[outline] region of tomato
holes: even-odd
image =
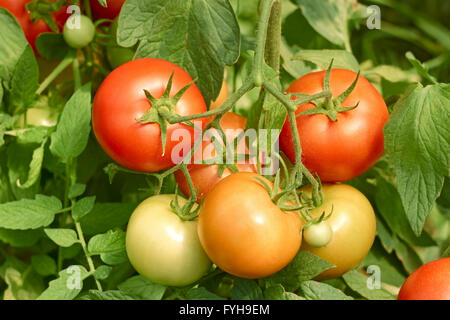
[[[196,164],[187,164],[188,169],[195,189],[198,189],[197,199],[199,200],[209,192],[218,181],[230,175],[233,172],[228,168],[224,170],[220,177],[219,174],[220,165]],[[227,140],[230,144],[238,136],[241,130],[245,130],[246,118],[231,112],[227,112],[222,118],[220,122],[221,127],[227,136]],[[180,170],[175,172],[175,177],[179,187],[185,195],[190,196],[190,192],[188,184],[183,172]],[[244,163],[236,163],[236,170],[243,172],[256,172],[255,165],[247,161]],[[210,147],[215,151],[214,144],[210,141],[204,141],[202,149],[206,154]],[[216,152],[211,152],[214,153],[203,157],[203,160],[212,159]],[[243,139],[239,141],[241,146],[246,144]],[[238,152],[240,150],[238,146]]]
[[[326,221],[319,222],[321,223],[314,224],[303,230],[303,239],[306,243],[312,247],[320,248],[325,246],[331,241],[333,232],[330,226]]]
[[[302,161],[309,170],[318,174],[322,181],[335,182],[349,180],[361,174],[376,162],[384,152],[383,128],[389,116],[385,102],[377,90],[364,78],[360,76],[355,88],[349,96],[343,101],[342,105],[347,107],[359,104],[354,110],[338,113],[336,123],[323,114],[304,115],[298,116],[296,120],[302,148]],[[288,89],[288,93],[296,92],[312,95],[323,91],[323,82],[326,71],[310,73],[297,79]],[[355,79],[357,74],[355,72],[343,69],[332,69],[330,77],[330,87],[333,97],[337,97],[347,89]],[[291,161],[295,162],[295,153],[289,121],[285,121],[280,137],[280,149],[287,154]],[[296,114],[316,107],[312,102],[297,107]]]
[[[53,32],[50,28],[42,19],[35,22],[34,23],[30,21],[30,14],[26,8],[26,4],[33,0],[0,0],[0,7],[6,9],[17,19],[19,23],[22,28],[26,38],[32,47],[35,52],[37,53],[35,42],[37,38],[41,33],[48,32]],[[58,11],[53,13],[52,15],[59,29],[61,30],[65,22],[69,16],[66,12],[68,6],[62,6]],[[55,1],[57,0],[50,0]]]
[[[138,273],[152,281],[169,286],[183,286],[191,284],[201,278],[211,268],[211,263],[201,246],[197,233],[197,221],[183,221],[172,211],[170,204],[176,196],[164,194],[150,197],[142,202],[135,210],[130,218],[127,228],[126,237],[126,249],[130,262]],[[179,198],[179,204],[183,205],[187,201],[183,198]]]
[[[224,80],[222,86],[222,87],[216,100],[212,102],[210,106],[210,110],[219,108],[227,99],[228,97],[228,86],[226,80]]]
[[[163,155],[163,147],[161,139],[161,131],[158,123],[141,124],[137,120],[151,108],[151,104],[146,97],[144,89],[148,90],[155,98],[160,98],[165,90],[170,76],[174,72],[173,81],[170,96],[174,95],[193,80],[183,69],[165,60],[146,58],[131,61],[117,68],[108,75],[99,88],[93,101],[93,129],[100,144],[107,153],[120,164],[131,169],[146,172],[154,172],[169,168],[175,165],[172,155],[172,150],[177,146],[186,146],[188,150],[194,143],[193,133],[194,129],[187,125],[178,123],[167,126],[167,135],[165,152]],[[175,113],[184,116],[206,112],[206,105],[198,88],[193,83],[176,104]],[[182,141],[172,141],[173,133],[178,129],[189,134],[189,139],[179,139]],[[196,120],[204,127],[206,119]]]
[[[78,16],[74,15],[68,19],[64,27],[63,34],[64,39],[68,45],[74,48],[82,48],[86,46],[94,39],[95,33],[95,27],[92,21],[88,16],[82,15]],[[79,18],[79,27],[74,24]]]
[[[36,107],[34,108],[29,108],[26,112],[26,117],[27,125],[36,126],[40,126],[51,127],[56,125],[58,118],[59,114],[50,108]],[[23,113],[19,118],[18,122],[17,122],[19,126],[23,126],[25,119]]]
[[[110,19],[112,20],[118,16],[122,7],[125,2],[125,0],[106,0],[107,6],[106,8],[101,5],[100,5],[98,0],[90,0],[90,5],[93,17],[97,20],[98,19]]]
[[[450,300],[450,257],[447,257],[424,264],[412,273],[405,281],[401,288],[398,296],[398,300]]]
[[[306,250],[323,259],[337,266],[326,271],[319,275],[318,279],[328,279],[338,277],[357,266],[363,260],[370,250],[375,237],[376,227],[376,223],[374,211],[368,199],[358,190],[348,185],[342,184],[323,184],[323,190],[324,201],[321,206],[311,211],[312,217],[317,218],[321,216],[324,211],[326,215],[332,212],[331,217],[326,220],[332,230],[332,240],[324,247],[316,248],[303,241],[301,250]],[[311,194],[311,187],[304,188],[306,194]]]
[[[278,271],[287,265],[295,256],[301,244],[301,231],[302,225],[297,211],[283,212],[272,201],[266,189],[255,177],[265,180],[262,176],[253,173],[239,172],[231,175],[218,182],[208,194],[200,208],[198,226],[199,237],[203,247],[211,260],[220,268],[233,275],[244,278],[260,278],[268,276]],[[268,185],[272,186],[271,182],[266,181]]]
[[[106,55],[109,63],[113,69],[114,69],[123,64],[132,60],[135,54],[135,50],[131,48],[121,47],[116,42],[116,38],[118,25],[118,21],[116,18],[111,25],[110,33],[114,40],[115,46],[108,46],[106,49]]]

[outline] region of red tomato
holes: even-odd
[[[144,89],[148,90],[154,98],[160,98],[164,92],[171,74],[174,73],[170,97],[174,96],[179,90],[192,82],[191,77],[182,69],[174,64],[164,60],[149,58],[130,61],[117,68],[108,75],[99,88],[93,101],[93,129],[100,144],[109,156],[120,164],[137,171],[152,172],[163,170],[176,165],[172,158],[172,151],[175,146],[188,149],[194,144],[194,128],[179,123],[167,126],[167,133],[166,146],[164,156],[159,123],[140,124],[137,120],[151,108],[151,104],[146,97]],[[181,116],[192,115],[207,111],[205,101],[196,85],[192,84],[178,102],[174,111]],[[185,129],[176,132],[188,133],[190,139],[182,139],[172,142],[173,132],[178,129]],[[206,119],[199,119],[202,127],[206,124]]]
[[[385,102],[377,90],[361,75],[353,91],[343,102],[342,106],[354,106],[359,102],[358,107],[350,111],[338,113],[336,123],[323,114],[305,115],[299,116],[296,120],[302,148],[302,161],[309,170],[318,174],[322,181],[332,182],[345,181],[360,175],[376,162],[384,152],[383,128],[389,116]],[[308,74],[298,79],[288,88],[287,92],[294,92],[312,95],[323,91],[323,83],[326,71],[321,71]],[[332,69],[330,77],[330,87],[333,97],[337,97],[349,87],[355,79],[357,74],[355,72],[343,69]],[[289,121],[285,121],[280,137],[280,148],[295,163],[295,153]],[[312,102],[297,107],[296,114],[316,107]]]
[[[405,281],[401,288],[398,296],[398,300],[450,300],[450,257],[433,261],[425,264],[413,272]]]
[[[92,12],[93,18],[97,20],[98,19],[110,19],[112,20],[116,18],[119,14],[123,4],[124,4],[125,0],[107,0],[107,6],[106,8],[99,4],[98,0],[90,0],[90,4]]]
[[[7,9],[18,21],[22,28],[26,38],[32,47],[35,52],[37,53],[35,42],[37,38],[41,33],[48,32],[53,32],[50,28],[42,19],[35,22],[34,23],[30,21],[30,13],[26,9],[26,4],[33,0],[0,0],[0,7]],[[70,15],[66,13],[67,6],[62,6],[58,11],[53,13],[52,15],[59,29],[61,30],[65,22]],[[50,0],[55,1],[57,0]]]
[[[197,199],[199,200],[207,194],[212,189],[215,184],[232,173],[228,168],[224,170],[221,176],[219,176],[219,165],[197,164],[188,164],[188,169],[195,189],[198,189]],[[227,136],[227,141],[230,143],[241,133],[237,130],[245,130],[247,119],[237,114],[228,111],[221,119],[220,124],[222,128]],[[183,173],[180,169],[179,171],[175,172],[175,177],[179,187],[186,196],[190,196],[189,186]],[[255,165],[246,161],[246,163],[239,163],[235,165],[239,172],[256,172]],[[206,154],[209,147],[214,149],[213,150],[212,154],[205,155],[203,159],[209,159],[213,158],[215,154],[215,150],[213,142],[209,141],[203,141],[202,149]],[[245,142],[243,139],[239,141],[241,146],[244,144],[244,150],[245,148]]]

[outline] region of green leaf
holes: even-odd
[[[304,300],[306,299],[294,293],[288,292],[287,293],[281,284],[276,284],[264,290],[264,298],[267,300]]]
[[[119,19],[118,38],[118,44],[127,47],[131,47],[140,41],[135,58],[150,57],[164,59],[172,62],[186,70],[193,79],[197,79],[196,84],[201,91],[207,103],[215,99],[219,94],[223,80],[225,66],[233,64],[239,56],[240,38],[239,26],[231,6],[228,0],[194,0],[190,1],[168,0],[128,0],[122,8]]]
[[[77,197],[82,195],[86,190],[86,186],[85,184],[75,183],[77,184],[73,184],[70,188],[68,194],[69,199],[73,199]]]
[[[57,273],[57,268],[56,263],[53,258],[47,255],[43,254],[38,254],[40,255],[33,255],[31,258],[31,264],[36,272],[41,275],[43,276],[47,276],[52,275]]]
[[[104,265],[100,265],[102,266],[97,267],[94,273],[94,277],[98,280],[104,280],[108,278],[111,273],[112,269],[112,267]]]
[[[418,255],[413,249],[403,242],[399,240],[396,244],[395,251],[396,255],[403,265],[408,272],[409,273],[411,273],[424,264]]]
[[[47,139],[45,139],[42,143],[40,147],[36,148],[33,152],[32,159],[29,166],[29,171],[27,180],[22,184],[19,179],[18,181],[17,179],[17,184],[19,188],[24,189],[26,189],[30,187],[36,183],[39,179],[44,158],[45,144],[46,146]]]
[[[196,288],[192,288],[187,291],[186,295],[186,299],[189,300],[226,300],[226,299],[215,294],[207,290],[207,289],[203,287],[200,287]]]
[[[31,107],[37,98],[36,91],[39,86],[39,71],[37,62],[33,51],[30,46],[27,46],[20,57],[18,61],[14,72],[11,81],[10,104],[15,107],[21,108],[23,110]]]
[[[57,198],[52,196],[50,197],[42,195],[36,195],[35,199],[26,199],[0,204],[0,227],[4,228],[17,230],[34,229],[47,226],[53,222],[55,214],[57,214],[62,208],[62,204]]]
[[[233,282],[234,283],[232,293],[232,300],[259,300],[263,299],[263,294],[261,289],[255,280],[247,279],[235,278]]]
[[[396,296],[393,295],[389,292],[382,288],[376,289],[369,289],[367,281],[368,281],[368,277],[365,276],[359,272],[354,270],[351,270],[343,275],[343,279],[350,288],[358,293],[365,298],[372,300],[395,300]]]
[[[9,81],[16,65],[24,50],[29,45],[20,26],[15,18],[4,8],[0,8],[0,30],[3,30],[0,34],[0,65],[6,69],[6,75],[2,76],[4,80]],[[0,78],[2,78],[1,72],[0,74]]]
[[[307,300],[353,300],[353,298],[345,294],[341,291],[331,286],[324,283],[313,281],[304,281],[300,287],[304,295]]]
[[[125,242],[125,232],[119,229],[115,230],[111,230],[103,234],[96,235],[89,240],[88,246],[88,250],[91,255],[100,255],[102,261],[108,264],[116,264],[121,263],[127,261],[127,258]]]
[[[43,291],[43,286],[42,279],[34,273],[29,272],[25,274],[26,271],[21,272],[16,269],[12,268],[6,268],[4,272],[4,280],[8,287],[4,292],[3,296],[3,300],[33,300]]]
[[[321,1],[299,0],[294,1],[301,9],[303,14],[312,28],[321,35],[334,44],[345,47],[346,49],[350,48],[350,43],[348,25],[348,20],[352,19],[353,12],[357,11],[357,5],[351,1],[343,0],[325,0]]]
[[[450,149],[449,145],[450,137],[450,115],[448,102],[450,98],[450,85],[432,85],[425,87],[418,85],[409,94],[397,103],[384,129],[385,137],[385,146],[390,162],[394,169],[398,179],[398,190],[409,222],[415,234],[420,235],[425,220],[441,191],[444,180],[444,176],[448,176],[450,164]]]
[[[379,65],[375,67],[367,70],[362,71],[363,76],[368,78],[373,76],[377,76],[385,79],[391,82],[416,82],[420,81],[420,77],[419,77],[414,73],[409,71],[405,71],[396,66],[386,65]]]
[[[94,207],[96,196],[91,196],[83,198],[82,199],[75,203],[75,204],[72,209],[72,216],[74,220],[78,222],[80,219],[86,215],[91,212]]]
[[[165,292],[167,287],[163,285],[155,283],[143,277],[138,275],[130,278],[118,285],[118,287],[121,291],[130,295],[138,297],[145,300],[161,300]]]
[[[309,61],[317,65],[321,69],[326,70],[329,66],[332,59],[333,59],[333,68],[342,68],[351,70],[355,72],[359,71],[360,67],[358,62],[354,56],[350,53],[344,50],[303,50],[303,49],[296,53],[292,59],[297,60]]]
[[[81,297],[81,300],[137,300],[136,297],[131,296],[119,290],[113,290],[101,291],[103,292],[96,290],[89,290],[89,292]]]
[[[36,300],[71,300],[75,298],[81,291],[83,287],[83,280],[88,276],[88,272],[83,266],[79,265],[73,265],[64,270],[61,271],[58,278],[54,280],[50,281],[49,286]]]
[[[416,236],[410,226],[399,195],[396,188],[382,177],[379,175],[377,178],[377,187],[375,193],[375,200],[376,206],[379,212],[388,225],[390,229],[402,239],[413,245],[420,246],[433,246],[437,244],[429,237],[427,233],[422,233],[421,236]]]
[[[58,245],[62,247],[69,247],[78,242],[79,242],[77,235],[75,231],[71,229],[56,228],[52,229],[46,228],[48,229],[44,229],[44,231],[49,238]]]
[[[379,239],[383,247],[388,253],[392,253],[393,249],[394,249],[398,239],[395,235],[391,234],[390,230],[386,227],[384,223],[380,218],[376,217],[376,232]]]
[[[45,127],[39,126],[41,127],[28,128],[22,132],[18,132],[17,137],[17,142],[21,144],[42,144],[49,135],[50,131],[49,127]]]
[[[63,37],[62,33],[41,33],[36,40],[36,46],[38,51],[44,58],[49,59],[56,59],[61,60],[70,54],[75,55],[74,49],[68,46],[66,42]]]
[[[76,158],[82,153],[86,146],[88,141],[91,128],[90,122],[91,120],[91,84],[86,84],[74,93],[65,106],[55,132],[51,135],[51,141],[50,150],[54,155],[59,157],[65,163],[71,158]]]
[[[39,230],[12,230],[8,229],[0,228],[0,240],[14,247],[30,247],[37,243],[37,241],[43,236],[42,230],[38,229]]]
[[[80,221],[83,231],[87,235],[92,235],[102,233],[114,228],[123,226],[127,223],[137,204],[133,203],[96,203],[92,211],[87,215],[81,218]]]
[[[295,292],[303,281],[312,279],[324,271],[334,267],[334,265],[306,251],[299,251],[294,259],[283,269],[277,273],[265,279],[267,286],[280,284],[289,291]]]
[[[412,52],[407,52],[405,55],[408,60],[415,69],[419,75],[428,81],[432,83],[437,83],[437,80],[432,76],[428,73],[428,70],[426,66],[419,61],[419,60],[415,58]]]

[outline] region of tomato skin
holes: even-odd
[[[176,196],[167,194],[153,196],[145,200],[135,209],[128,223],[126,237],[126,251],[132,265],[141,275],[155,282],[172,286],[183,286],[191,284],[201,278],[211,268],[211,263],[200,244],[197,233],[197,221],[183,221],[170,209],[170,204]],[[182,206],[187,200],[179,197],[179,202]]]
[[[230,175],[222,180],[209,192],[200,208],[198,228],[199,237],[203,247],[211,260],[221,269],[233,275],[244,278],[260,278],[271,275],[286,266],[295,256],[301,244],[301,222],[297,212],[283,212],[272,202],[265,188],[255,177],[263,177],[253,173],[239,172]],[[269,185],[272,184],[266,180]]]
[[[321,216],[324,211],[327,214],[332,213],[331,217],[325,221],[330,225],[333,232],[331,240],[325,247],[315,248],[303,241],[301,250],[306,250],[323,259],[337,266],[336,267],[325,271],[316,278],[320,280],[336,278],[357,266],[365,257],[369,252],[375,238],[376,228],[376,223],[374,211],[370,203],[364,195],[356,189],[348,185],[342,184],[324,184],[322,189],[324,197],[324,201],[321,206],[311,211],[312,217],[317,218]],[[310,194],[312,188],[308,187],[304,189],[305,193]]]
[[[100,5],[98,1],[99,0],[90,0],[90,5],[92,13],[93,16],[95,20],[102,19],[110,19],[112,20],[118,16],[122,7],[126,0],[107,0],[107,6],[106,8]]]
[[[219,108],[227,99],[228,97],[228,85],[226,81],[227,80],[224,80],[222,86],[222,87],[216,100],[212,102],[209,109],[211,109],[210,110]]]
[[[232,174],[232,171],[228,169],[223,170],[222,176],[219,176],[219,165],[197,164],[192,163],[187,165],[188,170],[195,189],[198,189],[197,199],[198,201],[210,191],[218,181]],[[239,134],[238,130],[245,130],[246,123],[247,119],[235,113],[228,112],[221,119],[220,124],[226,135],[229,142],[233,141]],[[180,189],[186,196],[190,197],[190,190],[186,179],[182,171],[180,170],[175,172],[175,178]],[[235,165],[239,172],[256,172],[255,165],[246,161],[246,163],[239,163]],[[212,142],[205,140],[202,146],[203,150],[207,150],[208,146],[214,147]],[[226,130],[236,130],[235,132],[228,131],[228,135]],[[245,143],[244,140],[240,140],[240,144]],[[203,159],[207,159],[210,157],[204,157]]]
[[[95,27],[93,23],[90,18],[84,15],[80,15],[78,18],[80,19],[80,28],[75,28],[71,29],[69,26],[71,25],[71,17],[65,24],[63,32],[63,36],[65,40],[68,45],[74,48],[82,48],[86,46],[94,39],[95,33]]]
[[[175,165],[171,155],[172,151],[177,144],[189,147],[193,146],[194,141],[193,137],[194,133],[193,128],[183,124],[177,124],[167,125],[167,136],[165,154],[163,152],[159,124],[155,123],[140,124],[137,120],[149,110],[151,106],[144,93],[144,89],[148,90],[155,98],[160,98],[166,88],[167,83],[173,71],[174,72],[172,89],[170,95],[171,97],[193,80],[183,69],[165,60],[149,58],[144,58],[131,61],[117,68],[108,75],[99,88],[94,99],[92,119],[94,132],[99,143],[110,157],[120,164],[134,170],[146,172],[153,172],[166,169]],[[206,112],[206,105],[198,88],[193,83],[177,103],[175,110],[179,115],[184,116]],[[190,140],[171,141],[172,133],[177,129],[181,129],[190,134]],[[197,123],[204,127],[207,119],[199,119]]]
[[[24,33],[26,38],[32,47],[35,53],[37,53],[37,51],[35,43],[38,36],[42,33],[49,32],[53,32],[47,24],[42,19],[35,22],[34,23],[30,21],[30,13],[26,9],[26,4],[34,0],[0,0],[0,7],[7,9],[18,21]],[[70,15],[66,13],[67,6],[62,6],[58,11],[53,13],[52,15],[59,29],[61,30],[65,22]],[[57,0],[50,0],[55,1]]]
[[[296,118],[297,125],[302,148],[302,161],[309,170],[318,174],[322,181],[331,182],[339,182],[351,179],[359,175],[368,169],[380,158],[384,151],[384,145],[383,128],[389,116],[385,102],[377,90],[364,78],[360,76],[356,86],[353,91],[343,102],[343,106],[354,106],[359,102],[357,109],[337,114],[338,121],[334,122],[325,115],[321,114],[309,115],[303,115]],[[323,82],[326,70],[305,75],[294,81],[287,91],[289,93],[297,92],[312,95],[323,91]],[[333,97],[337,97],[349,87],[355,79],[357,74],[353,71],[342,69],[332,69],[330,77],[330,87]],[[295,162],[295,153],[289,121],[285,121],[280,137],[280,148],[289,157],[291,161]],[[311,102],[297,107],[296,114],[316,107]]]
[[[27,109],[26,114],[27,126],[40,126],[51,127],[56,125],[58,118],[59,114],[53,110],[49,108],[40,108],[36,107]],[[23,127],[24,121],[24,115],[22,114],[19,118],[17,122],[19,126]]]
[[[402,286],[398,295],[398,300],[450,300],[450,257],[447,257],[426,263],[414,271],[406,280]]]

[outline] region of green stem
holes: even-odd
[[[85,10],[87,16],[91,18],[92,18],[92,16],[89,0],[84,0],[83,2],[83,6]]]
[[[269,66],[273,68],[277,73],[279,72],[280,58],[281,29],[282,23],[282,4],[281,0],[275,0],[272,6],[269,20],[268,24],[267,35],[267,39],[265,47],[265,58]]]
[[[37,96],[38,95],[42,94],[45,90],[58,75],[71,64],[74,59],[66,57],[59,64],[44,80],[41,84],[36,92]]]
[[[73,59],[73,71],[74,75],[75,91],[77,91],[81,86],[81,74],[80,76],[79,62],[77,58]]]

